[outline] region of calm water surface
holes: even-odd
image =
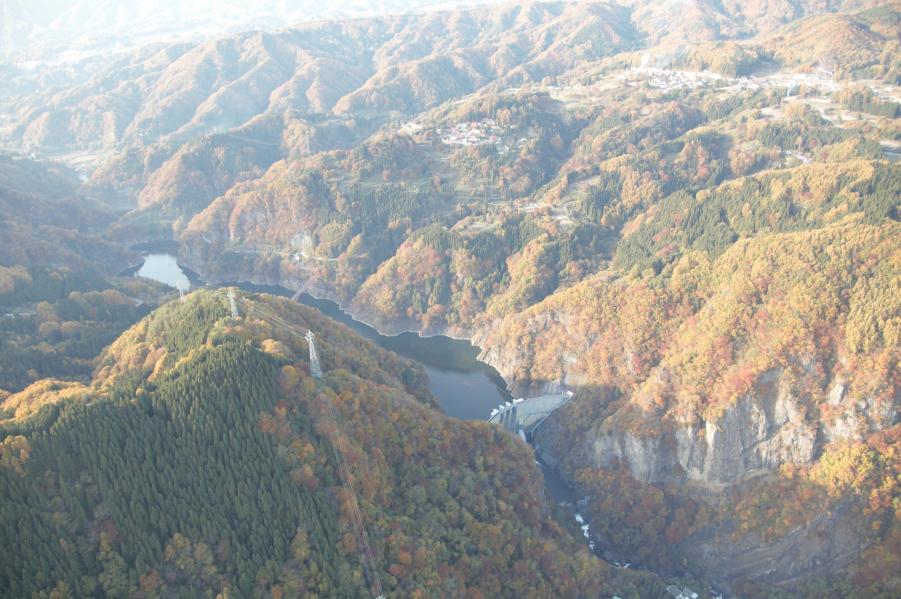
[[[423,337],[409,332],[396,335],[383,335],[371,327],[354,319],[334,302],[303,294],[300,298],[301,303],[315,308],[327,316],[344,324],[362,336],[391,351],[419,362],[425,367],[430,380],[430,389],[447,415],[463,419],[485,420],[495,406],[511,399],[502,378],[495,369],[477,359],[479,350],[467,341],[441,336]],[[193,284],[202,284],[193,273],[182,269],[174,256],[168,253],[148,253],[143,264],[138,269],[130,269],[135,275],[151,279],[186,292]],[[294,293],[284,287],[234,283],[247,291],[262,292],[289,297]]]
[[[494,368],[476,359],[480,350],[467,341],[441,336],[424,337],[408,332],[397,335],[383,335],[370,326],[354,319],[334,302],[302,294],[299,302],[317,309],[325,315],[346,325],[357,333],[384,348],[421,363],[427,372],[430,382],[429,387],[444,412],[456,418],[472,420],[487,420],[492,408],[511,399],[503,379]],[[190,285],[203,286],[202,281],[192,272],[179,266],[174,256],[167,253],[147,253],[143,266],[129,270],[129,274],[149,278],[173,287],[188,290]],[[575,499],[573,491],[556,471],[542,462],[538,462],[544,478],[545,487],[552,502],[568,504],[574,510]],[[246,283],[233,283],[244,290],[291,297],[294,293],[287,288]],[[147,251],[160,251],[151,246]]]
[[[187,275],[181,270],[174,256],[167,254],[148,254],[139,269],[135,272],[135,276],[146,278],[160,282],[182,291],[187,291],[191,288],[191,283]]]
[[[494,368],[477,359],[480,350],[467,341],[441,336],[422,337],[415,333],[407,332],[396,335],[383,335],[372,327],[354,319],[334,302],[302,294],[299,299],[300,303],[316,308],[325,315],[346,325],[360,335],[371,340],[379,346],[421,363],[427,372],[430,382],[429,387],[444,412],[451,416],[463,419],[486,420],[492,408],[511,399],[502,378]],[[282,287],[235,283],[247,291],[265,292],[290,297],[294,292]]]

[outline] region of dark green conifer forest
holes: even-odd
[[[553,521],[528,450],[507,434],[486,424],[451,421],[433,409],[420,368],[376,347],[310,309],[265,297],[243,303],[248,316],[233,322],[222,292],[196,292],[185,301],[168,303],[130,329],[98,358],[90,385],[44,381],[8,398],[0,427],[3,466],[0,470],[0,594],[5,597],[369,597],[371,581],[364,574],[359,532],[352,523],[351,494],[358,500],[382,585],[394,596],[597,596],[605,586],[605,568]],[[319,385],[309,376],[305,341],[296,332],[308,327],[318,331],[325,377]],[[342,485],[336,461],[338,455],[347,462],[351,488]],[[654,581],[639,578],[625,584],[654,588]]]

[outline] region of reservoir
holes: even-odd
[[[191,283],[188,277],[181,269],[178,265],[175,257],[169,254],[148,254],[143,263],[134,275],[164,283],[181,291],[185,292],[190,289]]]
[[[492,409],[512,398],[502,377],[492,366],[478,360],[479,349],[467,341],[441,336],[422,337],[415,333],[407,332],[396,335],[383,335],[372,327],[354,319],[340,308],[335,302],[302,294],[299,299],[300,303],[317,309],[323,314],[347,326],[360,335],[372,341],[379,346],[422,364],[429,377],[429,388],[446,415],[467,420],[487,420]],[[202,286],[203,282],[193,273],[182,269],[171,253],[148,253],[142,266],[123,273],[149,278],[176,288],[188,281],[195,286]],[[576,499],[572,490],[554,469],[536,460],[544,479],[544,485],[550,500],[559,504],[566,504],[574,511]],[[232,284],[247,291],[267,293],[288,297],[293,296],[293,292],[285,287],[239,283]],[[150,252],[159,252],[161,248],[145,248]]]
[[[352,318],[334,302],[302,294],[299,299],[300,303],[315,308],[325,315],[349,327],[358,334],[391,351],[422,364],[427,372],[430,382],[429,388],[445,413],[456,418],[472,420],[486,420],[492,409],[512,398],[502,378],[494,368],[477,359],[480,350],[467,341],[441,336],[422,337],[415,333],[407,332],[396,335],[383,335],[373,328]],[[168,253],[149,253],[140,267],[125,272],[151,279],[187,292],[191,283],[202,285],[201,281],[190,272],[186,273],[178,264],[175,257]],[[284,287],[241,283],[233,284],[248,291],[291,297],[294,292]]]

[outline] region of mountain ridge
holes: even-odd
[[[282,285],[328,298],[380,329],[471,338],[517,395],[571,390],[575,397],[531,438],[543,459],[577,490],[583,534],[606,561],[641,565],[669,580],[754,597],[893,596],[898,585],[898,367],[899,151],[898,6],[874,2],[630,2],[533,3],[303,25],[274,32],[241,33],[198,44],[161,45],[65,74],[49,68],[39,81],[10,71],[15,88],[37,93],[4,97],[6,142],[33,152],[61,152],[81,178],[23,166],[13,177],[22,180],[47,172],[40,185],[14,185],[8,212],[18,230],[0,274],[0,302],[11,297],[0,338],[16,369],[1,384],[16,406],[34,398],[74,397],[109,377],[108,399],[143,408],[192,410],[173,390],[210,398],[188,383],[188,364],[209,375],[225,357],[261,367],[292,366],[275,384],[292,383],[302,412],[322,416],[324,405],[310,399],[303,344],[259,317],[232,324],[213,294],[168,304],[131,330],[142,300],[159,301],[159,292],[112,276],[85,283],[62,268],[45,274],[34,264],[54,252],[86,264],[98,259],[94,236],[119,241],[102,259],[112,264],[122,243],[168,239],[182,263],[210,284],[239,280]],[[325,340],[323,358],[339,404],[362,415],[346,443],[364,473],[365,514],[380,514],[382,529],[414,525],[397,514],[445,498],[441,483],[413,482],[397,505],[379,492],[404,476],[391,466],[422,452],[475,482],[492,497],[466,496],[498,518],[447,526],[465,535],[514,530],[521,543],[490,547],[454,573],[431,567],[457,554],[401,541],[384,555],[393,586],[456,596],[473,586],[488,597],[515,591],[497,557],[510,546],[534,575],[521,594],[581,593],[580,583],[619,592],[620,574],[541,539],[533,494],[519,494],[515,510],[464,447],[496,453],[495,436],[474,423],[460,430],[405,399],[419,375],[369,363],[379,353],[346,343],[353,360],[341,362]],[[226,578],[248,592],[252,579],[224,549],[210,563],[208,533],[161,537],[145,548],[139,565],[130,539],[145,538],[137,526],[123,541],[104,523],[109,548],[87,537],[93,578],[117,552],[136,573],[153,561],[159,589],[191,584],[223,590]],[[267,409],[259,427],[277,439],[310,430]],[[256,298],[250,303],[313,327],[313,316],[282,301]],[[450,436],[414,446],[390,436],[392,431],[420,440],[419,416]],[[511,459],[519,481],[531,479],[528,452]],[[338,557],[348,585],[363,584],[361,569]],[[112,336],[99,346],[77,336],[80,326]],[[12,471],[29,464],[18,439],[10,450]],[[382,432],[381,457],[354,442]],[[117,337],[91,375],[84,363]],[[166,561],[170,555],[195,557],[196,571]],[[322,489],[301,465],[293,482]],[[278,406],[268,374],[259,395]],[[327,460],[309,468],[335,483]],[[480,566],[490,570],[490,588],[475,583]],[[297,573],[298,563],[279,555],[282,572]],[[319,420],[312,432],[326,439],[333,429]],[[336,543],[350,556],[354,535]],[[410,405],[407,420],[388,408]],[[46,236],[63,229],[69,245]],[[41,370],[39,358],[64,359]],[[441,516],[461,513],[445,501]]]
[[[327,445],[336,443],[348,464],[386,591],[413,593],[427,591],[511,596],[544,588],[568,596],[594,596],[605,589],[604,571],[546,515],[534,479],[538,476],[527,449],[487,424],[450,420],[434,410],[420,368],[370,344],[312,310],[282,299],[254,295],[240,306],[249,313],[238,321],[230,320],[222,292],[197,291],[181,302],[168,303],[133,327],[99,357],[93,381],[88,387],[44,382],[4,399],[3,442],[5,504],[25,520],[3,519],[5,539],[13,532],[7,525],[35,518],[21,496],[68,518],[45,521],[29,533],[38,541],[49,527],[63,538],[61,545],[34,543],[32,551],[4,557],[22,573],[36,551],[53,567],[38,577],[6,579],[4,586],[13,593],[42,588],[71,593],[168,593],[181,589],[273,593],[336,592],[365,597],[366,587],[349,518],[347,489],[342,491]],[[319,387],[306,371],[305,341],[268,321],[317,329],[326,376]],[[456,459],[458,447],[481,447],[480,458],[464,455],[443,484],[434,460]],[[18,496],[38,473],[49,468],[58,478],[58,486]],[[146,450],[156,456],[139,471],[111,473]],[[227,504],[245,513],[246,520],[209,525]],[[177,506],[207,498],[206,518],[199,519]],[[154,515],[155,506],[146,502],[164,488],[170,512]],[[495,489],[468,506],[467,495],[487,482]],[[505,577],[509,560],[523,563],[522,580]],[[288,493],[297,500],[290,519],[283,511],[293,505],[271,497]],[[82,558],[67,563],[65,554],[77,545]],[[377,439],[398,434],[403,441],[382,443]],[[341,421],[333,421],[326,403],[332,403]],[[439,533],[444,525],[451,526],[454,540]],[[84,493],[102,500],[94,507],[85,501]],[[117,421],[132,440],[117,437]],[[228,457],[230,468],[223,472],[219,455]],[[260,561],[258,553],[278,560],[278,564]],[[449,501],[439,512],[430,503]],[[122,442],[121,455],[108,452]],[[146,487],[138,496],[125,490]]]

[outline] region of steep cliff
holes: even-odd
[[[659,592],[654,578],[626,577],[615,583],[609,569],[549,516],[531,453],[517,439],[485,423],[450,420],[434,408],[422,367],[378,348],[310,308],[266,295],[240,298],[242,318],[232,319],[224,293],[200,291],[162,306],[128,330],[97,357],[94,375],[87,385],[50,380],[37,382],[18,394],[0,394],[0,494],[3,500],[0,596],[43,594],[86,596],[171,595],[314,596],[366,597],[380,580],[384,592],[400,596],[599,597],[621,592]],[[319,381],[310,377],[305,331],[316,330],[324,376]]]
[[[713,511],[670,540],[683,565],[719,579],[789,584],[847,566],[859,558],[862,549],[886,540],[880,513],[863,502],[827,495],[815,474],[833,463],[829,452],[848,446],[870,447],[883,432],[897,429],[899,403],[897,278],[889,273],[899,265],[898,224],[880,226],[843,225],[814,232],[764,236],[736,244],[707,266],[691,268],[693,273],[706,272],[705,278],[686,281],[678,265],[666,284],[651,287],[638,280],[593,280],[563,292],[477,336],[488,358],[507,376],[531,372],[530,387],[568,384],[581,398],[559,412],[535,436],[540,452],[596,498],[594,517],[604,519],[617,510],[585,469],[628,473],[635,494],[660,493],[672,510],[695,501]],[[755,517],[729,509],[737,504],[754,513],[759,496],[774,520],[784,516],[793,525],[762,535]],[[802,496],[806,497],[805,514],[785,512]],[[876,533],[859,534],[864,522],[874,523]],[[784,485],[797,485],[800,478],[810,487],[789,492]],[[669,513],[661,524],[661,532],[676,524]],[[651,326],[663,334],[646,339]],[[859,310],[865,301],[869,315]]]

